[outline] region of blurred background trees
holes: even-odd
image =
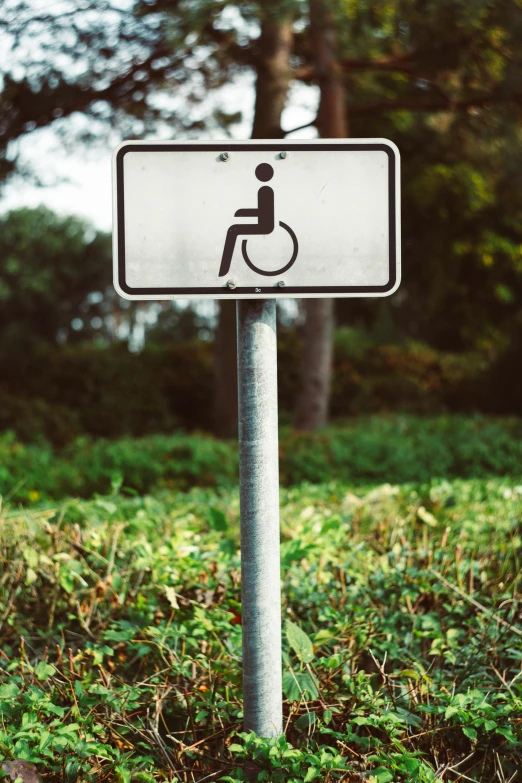
[[[391,299],[312,301],[300,305],[297,321],[291,308],[282,311],[281,352],[285,364],[280,380],[283,417],[307,429],[324,424],[329,406],[333,416],[380,409],[519,411],[518,395],[506,398],[498,372],[511,379],[519,357],[522,280],[522,153],[521,136],[522,18],[518,4],[504,0],[349,0],[289,0],[264,3],[154,0],[125,5],[93,0],[86,6],[74,0],[44,9],[24,0],[0,3],[0,26],[9,51],[4,59],[0,97],[0,176],[4,182],[23,169],[18,142],[39,127],[54,126],[70,144],[97,138],[161,136],[178,138],[231,133],[241,116],[226,111],[220,97],[223,87],[252,75],[255,95],[252,137],[282,139],[296,131],[281,125],[293,84],[318,85],[318,116],[303,133],[328,137],[387,137],[397,144],[402,153],[403,285]],[[89,356],[89,373],[97,360],[106,369],[108,355],[122,357],[121,373],[137,374],[153,353],[155,373],[176,356],[159,408],[165,412],[139,427],[212,427],[222,434],[232,434],[236,421],[234,303],[223,302],[217,312],[198,306],[120,302],[111,290],[110,239],[74,218],[61,218],[45,210],[24,209],[3,216],[0,239],[1,349],[6,369],[0,389],[6,400],[28,396],[72,411],[71,434],[92,430],[91,417],[76,414],[80,403],[69,398],[56,378],[47,377],[37,387],[27,379],[55,365],[42,355],[66,357],[84,374],[81,357]],[[182,384],[188,396],[186,405],[171,385],[174,370],[208,392],[202,417],[186,412],[202,397]],[[104,433],[138,427],[130,414],[115,425],[107,415]],[[177,348],[191,344],[201,364],[185,365],[189,353]],[[17,425],[5,400],[2,426]]]
[[[110,338],[110,327],[106,317],[112,295],[110,284],[111,247],[109,237],[95,231],[77,218],[71,217],[61,218],[42,206],[37,209],[20,209],[0,217],[0,298],[2,305],[0,311],[0,339],[4,352],[26,351],[36,344],[58,345],[64,343],[91,340],[96,336]]]

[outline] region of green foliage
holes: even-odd
[[[401,417],[362,417],[342,426],[317,433],[302,433],[283,428],[280,438],[280,473],[282,484],[292,485],[304,482],[318,483],[336,480],[355,482],[383,482],[427,481],[432,477],[480,477],[492,475],[518,475],[522,461],[522,421],[518,419],[491,419],[454,416],[448,417],[421,418]],[[8,433],[0,437],[0,493],[12,501],[29,501],[43,498],[58,499],[68,495],[89,497],[96,493],[109,493],[113,487],[132,493],[144,493],[163,488],[185,490],[193,486],[212,487],[229,487],[238,483],[237,444],[203,435],[174,434],[122,439],[117,441],[79,439],[60,450],[48,444],[25,445]],[[212,517],[213,529],[226,530],[226,520],[215,510]]]
[[[288,432],[280,441],[280,470],[283,482],[290,485],[304,481],[317,482],[339,479],[350,481],[380,481],[405,482],[410,480],[426,481],[433,477],[483,476],[509,474],[518,476],[522,450],[522,422],[518,419],[491,419],[454,416],[440,417],[362,417],[344,425],[317,433]]]
[[[167,435],[150,436],[142,439],[126,439],[111,441],[79,439],[57,455],[50,445],[27,446],[19,443],[10,435],[0,437],[0,486],[4,494],[14,500],[44,497],[57,498],[68,495],[83,496],[110,492],[112,487],[122,487],[129,492],[147,492],[154,488],[167,487],[184,491],[192,486],[229,486],[236,483],[238,473],[236,449],[231,445],[208,436]],[[217,513],[213,518],[214,527],[218,529],[221,521]]]
[[[286,633],[283,638],[286,736],[267,741],[242,732],[239,500],[236,492],[195,489],[185,495],[164,491],[155,497],[109,496],[24,509],[4,507],[0,521],[0,715],[0,760],[25,759],[50,781],[198,780],[208,775],[233,783],[244,780],[243,761],[254,761],[266,782],[364,780],[383,783],[435,783],[444,768],[483,783],[501,778],[517,780],[522,749],[522,713],[520,596],[522,486],[502,478],[486,480],[433,480],[423,484],[355,489],[339,482],[282,491],[282,591]]]
[[[9,371],[0,382],[0,430],[12,429],[22,441],[31,442],[42,436],[61,446],[84,434],[109,438],[169,431],[175,428],[213,430],[214,369],[213,344],[202,340],[147,345],[141,353],[130,353],[125,344],[47,346],[13,357],[4,346]],[[334,417],[389,411],[406,411],[412,413],[438,413],[449,409],[467,411],[486,408],[489,397],[477,393],[484,386],[476,383],[476,378],[487,364],[479,352],[467,355],[444,354],[419,344],[385,344],[360,330],[341,328],[336,336],[331,408]],[[284,329],[279,339],[279,400],[282,421],[291,422],[297,388],[300,344],[296,334]]]
[[[84,434],[105,437],[117,437],[167,431],[178,427],[211,429],[212,419],[213,371],[212,347],[207,343],[201,342],[172,344],[160,349],[152,346],[141,354],[130,353],[125,344],[64,346],[59,349],[42,348],[28,356],[22,356],[11,362],[9,375],[0,384],[0,429],[14,429],[23,441],[33,441],[42,436],[61,446]]]
[[[286,621],[286,634],[290,646],[302,663],[308,663],[313,660],[313,647],[312,642],[305,632],[300,629],[296,624],[289,620]]]
[[[17,209],[0,217],[0,336],[3,352],[25,350],[39,342],[55,343],[59,340],[93,337],[97,330],[92,327],[92,319],[100,316],[100,306],[89,300],[89,294],[104,294],[110,284],[111,254],[110,236],[95,231],[79,218],[57,216],[48,208],[40,207],[35,209]]]
[[[522,67],[518,43],[522,31],[519,4],[494,0],[425,0],[385,0],[381,1],[334,0],[339,61],[345,66],[350,135],[357,137],[381,137],[393,139],[401,151],[402,211],[402,287],[390,302],[338,302],[339,319],[352,324],[358,319],[375,327],[385,312],[393,330],[446,350],[461,350],[478,345],[495,345],[509,334],[517,315],[517,303],[522,292],[521,244],[522,164],[520,137],[520,106],[517,96]]]
[[[503,0],[330,0],[326,4],[334,24],[338,68],[345,90],[352,137],[390,137],[402,152],[403,214],[403,283],[392,304],[374,301],[338,302],[337,309],[342,322],[382,325],[383,312],[394,331],[451,351],[502,344],[512,328],[522,290],[522,195],[519,85],[522,77],[520,4]],[[6,154],[8,146],[34,128],[58,123],[74,137],[66,117],[81,112],[96,120],[83,123],[81,132],[88,138],[100,134],[115,117],[124,137],[144,137],[165,124],[181,138],[222,127],[224,131],[241,119],[241,113],[227,110],[217,93],[210,101],[205,99],[242,72],[269,74],[270,45],[263,51],[258,33],[265,22],[268,35],[283,19],[295,20],[291,80],[307,84],[316,81],[308,1],[292,0],[251,3],[198,1],[174,4],[165,0],[135,1],[122,10],[117,4],[91,0],[88,10],[80,6],[64,14],[50,6],[45,15],[32,20],[23,0],[13,0],[2,28],[10,55],[5,61],[0,97],[4,128],[0,142],[0,182],[13,170],[17,161]],[[193,324],[185,318],[163,313],[160,320],[190,334]],[[183,84],[183,99],[174,112],[167,98],[172,84]],[[284,95],[286,76],[280,68],[281,82],[267,89],[270,95]],[[32,37],[43,39],[38,53],[28,58]]]

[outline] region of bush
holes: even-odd
[[[22,444],[15,439],[11,432],[0,436],[0,494],[15,500],[38,500],[42,497],[57,499],[68,495],[89,497],[96,493],[107,493],[122,484],[127,491],[144,493],[158,487],[185,490],[192,486],[220,486],[231,485],[237,481],[237,452],[234,446],[207,436],[159,435],[138,439],[125,438],[118,441],[92,440],[83,437],[58,452],[49,444]]]
[[[15,430],[18,438],[23,442],[29,443],[43,439],[59,446],[65,445],[80,435],[83,430],[79,418],[78,411],[62,405],[53,405],[40,397],[17,396],[13,394],[7,394],[0,391],[0,432],[11,431]]]
[[[440,352],[420,343],[388,344],[372,343],[364,334],[350,329],[340,329],[336,336],[331,406],[332,417],[338,417],[367,413],[400,411],[412,413],[434,414],[451,410],[455,392],[465,378],[473,378],[483,369],[484,361],[479,354],[459,355]],[[473,403],[466,410],[471,413],[474,409]]]
[[[522,423],[521,419],[495,420],[455,416],[430,418],[391,416],[386,417],[362,417],[337,428],[331,428],[319,433],[300,433],[284,428],[280,438],[280,472],[282,484],[288,486],[305,482],[318,483],[333,480],[352,482],[392,482],[425,481],[433,477],[476,477],[492,475],[519,475],[522,462]],[[125,438],[115,441],[81,438],[59,450],[48,443],[23,445],[11,434],[0,436],[0,493],[12,499],[24,501],[44,497],[57,499],[69,495],[89,497],[96,493],[106,493],[121,485],[125,490],[142,493],[165,487],[182,490],[195,486],[227,487],[238,483],[237,444],[198,434],[153,435],[140,438]]]
[[[160,349],[150,348],[140,354],[131,353],[121,344],[106,347],[88,346],[69,346],[58,349],[40,349],[37,353],[11,360],[9,377],[4,377],[0,397],[4,405],[0,418],[0,427],[14,430],[21,439],[30,441],[44,435],[60,446],[81,434],[105,437],[137,436],[171,430],[176,427],[212,429],[213,371],[212,346],[202,342],[183,344],[172,344]]]
[[[353,482],[366,481],[388,481],[392,482],[425,481],[433,477],[465,477],[510,474],[519,475],[522,456],[522,421],[518,419],[506,420],[490,420],[479,417],[469,418],[460,416],[424,417],[397,416],[375,417],[361,418],[321,433],[288,432],[281,440],[281,461],[280,466],[282,481],[288,485],[309,481],[313,483],[335,479]]]
[[[150,345],[141,354],[131,353],[121,344],[102,347],[93,345],[67,346],[60,348],[40,348],[36,352],[3,359],[9,370],[0,383],[0,430],[12,429],[22,441],[31,442],[42,436],[60,446],[82,434],[110,438],[166,432],[175,429],[212,431],[214,394],[213,346],[207,341]],[[476,404],[476,395],[458,395],[463,379],[474,377],[483,364],[481,358],[438,353],[422,345],[381,345],[373,343],[361,332],[341,328],[336,337],[331,409],[334,418],[378,412],[441,413],[451,409],[466,410],[465,401],[470,400],[467,411]],[[282,421],[291,424],[299,375],[299,338],[296,332],[282,329],[279,338],[279,408]]]

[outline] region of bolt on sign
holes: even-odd
[[[391,295],[400,284],[400,155],[394,143],[383,139],[348,140],[205,142],[167,142],[127,141],[114,153],[114,283],[117,291],[126,299],[151,300],[182,298],[217,298],[252,299],[287,297],[375,297]]]

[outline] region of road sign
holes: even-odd
[[[261,141],[216,143],[202,142],[125,142],[114,154],[114,283],[118,292],[127,299],[218,298],[265,300],[237,302],[241,527],[244,729],[268,738],[282,732],[282,692],[278,474],[276,298],[280,296],[319,297],[386,296],[396,290],[400,282],[399,153],[393,142],[374,140]]]
[[[217,142],[125,142],[114,152],[115,212],[114,284],[124,298],[143,300],[197,298],[358,297],[391,295],[400,284],[399,153],[393,142],[379,139],[344,140]]]

